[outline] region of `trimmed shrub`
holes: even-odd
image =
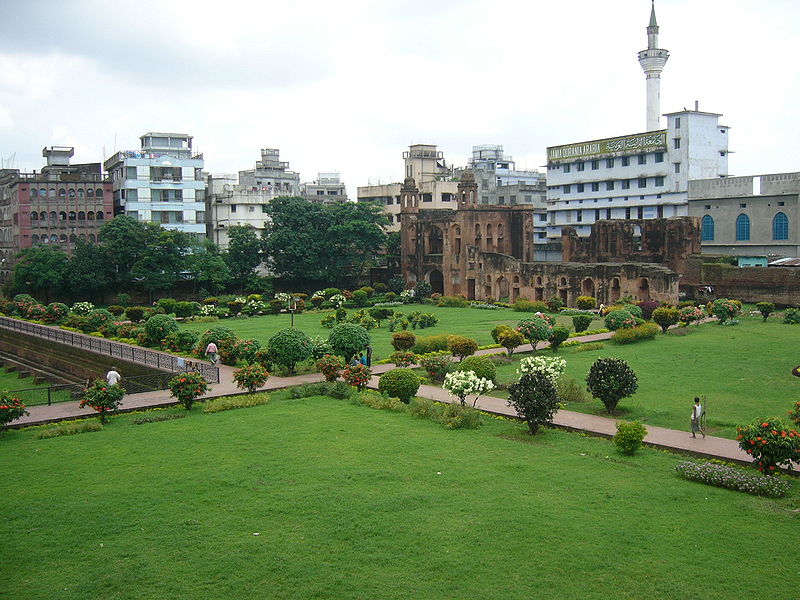
[[[361,290],[357,290],[353,293],[353,297],[351,301],[353,305],[358,308],[362,308],[368,306],[368,300],[369,296],[365,291]]]
[[[320,395],[327,396],[338,399],[345,399],[351,397],[354,392],[352,387],[342,381],[334,382],[322,382],[306,384],[292,387],[287,390],[290,398],[296,399]]]
[[[741,309],[741,303],[737,301],[723,298],[721,298],[714,301],[712,305],[712,314],[718,318],[720,323],[723,323],[728,320],[732,319],[737,315],[738,315]]]
[[[69,309],[66,304],[58,302],[53,302],[48,305],[43,319],[48,323],[57,324],[63,323],[69,315]]]
[[[415,334],[409,331],[401,331],[392,334],[391,345],[397,351],[406,351],[411,349],[416,344],[416,338]]]
[[[162,343],[162,348],[167,351],[177,353],[190,353],[198,342],[199,336],[196,332],[189,330],[180,330],[168,334],[164,339]]]
[[[420,364],[425,370],[430,378],[435,381],[442,381],[447,373],[452,361],[450,356],[430,356],[419,359]]]
[[[775,310],[775,304],[770,302],[756,302],[756,308],[762,316],[765,323],[768,318]]]
[[[416,418],[433,420],[434,421],[439,421],[444,405],[429,399],[416,397],[412,399],[409,405],[409,414]]]
[[[118,317],[125,313],[125,308],[119,305],[110,305],[107,310],[115,317]]]
[[[237,339],[236,333],[230,328],[222,326],[215,326],[205,331],[200,338],[195,349],[195,354],[201,358],[205,356],[205,350],[210,342],[214,342],[217,346],[221,357],[224,351],[231,356],[233,347]]]
[[[94,309],[87,316],[87,324],[91,331],[98,331],[103,326],[114,322],[114,315],[107,310],[103,309]]]
[[[572,318],[573,325],[576,333],[584,332],[590,325],[595,318],[591,315],[579,314],[581,315],[574,315]]]
[[[504,324],[500,324],[493,328],[490,334],[495,343],[499,344],[499,337],[502,332],[506,331],[513,330],[510,326]]]
[[[623,309],[628,311],[630,313],[636,318],[643,319],[643,310],[638,306],[634,304],[626,303],[623,305]]]
[[[610,338],[612,342],[619,344],[629,344],[644,340],[649,340],[654,339],[660,329],[653,323],[646,323],[633,328],[619,329]]]
[[[424,281],[418,281],[415,287],[416,297],[420,301],[431,296],[432,290],[432,286],[428,282]]]
[[[528,318],[521,320],[517,325],[517,330],[525,337],[535,350],[538,342],[548,340],[552,334],[552,330],[556,320],[549,316],[540,313]]]
[[[451,430],[458,429],[476,429],[482,425],[480,411],[472,407],[453,403],[445,404],[439,417],[439,421],[445,429]]]
[[[145,341],[146,345],[160,347],[164,339],[169,335],[173,333],[177,333],[179,329],[178,325],[174,318],[166,315],[159,314],[151,316],[144,325]]]
[[[440,335],[426,336],[418,336],[414,345],[410,350],[416,354],[427,354],[433,352],[448,351],[449,349],[448,334],[438,334]]]
[[[592,396],[602,401],[609,415],[613,412],[621,399],[633,395],[638,388],[638,378],[625,360],[617,358],[603,357],[597,359],[591,367],[586,377],[587,388]]]
[[[471,371],[481,378],[494,382],[497,376],[495,364],[488,358],[480,356],[469,356],[459,363],[453,364],[453,371]]]
[[[576,308],[583,310],[589,310],[594,309],[597,303],[596,298],[591,296],[580,296],[576,298],[576,302],[575,304]]]
[[[389,358],[390,362],[394,363],[398,367],[407,367],[414,364],[416,361],[416,356],[414,353],[405,351],[396,351],[391,354]]]
[[[536,434],[539,428],[543,424],[552,422],[553,416],[558,407],[559,400],[557,390],[551,377],[542,372],[535,371],[522,375],[517,383],[510,385],[508,402],[526,422],[532,435]]]
[[[666,333],[667,329],[679,322],[680,316],[678,309],[662,307],[653,311],[652,316],[653,321],[660,326],[663,333]]]
[[[99,413],[99,418],[101,423],[106,423],[106,414],[116,410],[120,405],[125,394],[124,388],[120,384],[109,385],[105,379],[95,379],[83,393],[78,407],[83,408],[89,406]]]
[[[692,322],[698,321],[698,322],[704,318],[705,314],[701,309],[695,306],[687,306],[682,308],[678,309],[679,317],[679,321],[684,324],[687,325]]]
[[[234,344],[232,348],[232,353],[235,357],[236,360],[243,360],[249,364],[253,364],[257,363],[257,352],[261,349],[261,345],[256,339],[238,339]]]
[[[660,306],[660,302],[656,301],[641,301],[636,304],[640,308],[642,313],[641,318],[646,320],[650,320],[652,316],[653,311]]]
[[[17,397],[7,390],[0,391],[0,432],[5,429],[7,424],[19,418],[28,414],[25,404]]]
[[[560,299],[556,297],[552,297],[547,301],[547,305],[550,312],[555,313],[559,311],[564,304]]]
[[[348,361],[355,355],[364,350],[370,343],[370,337],[368,332],[362,326],[349,323],[342,323],[335,326],[330,333],[328,340],[334,353],[338,354]]]
[[[374,409],[381,410],[388,410],[394,412],[405,412],[406,406],[399,398],[382,395],[372,391],[365,390],[358,393],[354,399],[354,403]]]
[[[786,324],[800,324],[800,309],[790,308],[785,310],[784,314],[783,323]]]
[[[478,348],[478,343],[473,339],[459,335],[451,335],[447,337],[448,349],[454,357],[458,358],[460,361],[476,352]]]
[[[155,413],[153,414],[148,414],[138,417],[133,420],[133,425],[139,425],[178,419],[187,417],[185,413]]]
[[[94,421],[84,420],[79,422],[47,428],[38,433],[37,439],[48,439],[56,437],[80,434],[83,433],[100,431],[104,428],[101,423]]]
[[[348,384],[360,389],[364,388],[370,380],[372,373],[370,369],[361,363],[348,365],[343,372],[342,375],[343,380]]]
[[[380,327],[381,321],[388,319],[395,313],[392,309],[385,307],[374,307],[369,309],[368,313],[377,323],[377,327]]]
[[[162,298],[157,301],[157,305],[162,308],[165,314],[175,313],[175,308],[176,300],[169,298]]]
[[[549,339],[550,347],[552,351],[556,352],[564,341],[566,341],[569,337],[570,332],[566,327],[557,326],[553,328],[552,333]]]
[[[569,378],[560,377],[558,380],[556,385],[559,401],[565,404],[574,403],[585,403],[589,400],[584,387],[580,386],[576,380]]]
[[[256,394],[252,394],[214,398],[203,403],[202,413],[214,413],[228,410],[253,407],[266,404],[269,400],[269,395],[265,393],[260,393]]]
[[[746,472],[736,467],[708,462],[682,462],[676,466],[677,473],[685,479],[723,488],[765,497],[778,498],[785,496],[791,489],[791,483],[772,477],[764,477]]]
[[[185,318],[193,316],[199,312],[199,304],[192,302],[184,301],[180,301],[175,303],[173,312],[175,313],[177,317]]]
[[[297,363],[307,360],[311,356],[312,348],[312,343],[310,338],[301,330],[294,328],[287,328],[277,332],[270,337],[267,343],[269,360],[274,363],[284,367],[293,373]]]
[[[125,308],[125,314],[126,318],[132,322],[137,323],[141,322],[143,320],[145,311],[145,307],[137,306],[132,307]]]
[[[258,388],[263,386],[269,378],[270,374],[267,369],[258,363],[254,363],[239,369],[233,374],[233,380],[239,389],[248,390],[251,394]]]
[[[497,342],[508,351],[508,356],[512,356],[515,349],[525,342],[524,336],[518,331],[507,327],[506,330],[501,331]]]
[[[186,410],[190,410],[195,400],[210,389],[208,382],[200,373],[194,372],[186,372],[175,376],[167,383],[172,397],[176,398],[179,403],[183,405]]]
[[[512,309],[517,312],[544,312],[548,310],[548,304],[542,301],[531,301],[524,299],[517,299],[512,305]]]
[[[606,315],[604,322],[608,329],[614,331],[623,328],[631,328],[636,326],[636,321],[633,315],[629,311],[622,309],[618,309],[610,312]]]
[[[644,425],[638,421],[618,421],[616,427],[617,431],[611,440],[623,454],[633,455],[641,448],[643,439],[647,436],[647,431]]]
[[[316,364],[317,371],[322,373],[327,382],[334,382],[339,376],[341,372],[346,366],[344,360],[338,355],[327,354],[318,360]]]
[[[420,378],[411,370],[403,368],[395,368],[381,375],[378,388],[381,392],[391,397],[397,397],[407,405],[416,394],[420,385]]]
[[[464,298],[460,296],[442,296],[438,301],[437,305],[441,307],[446,307],[465,308],[469,306],[468,301]]]

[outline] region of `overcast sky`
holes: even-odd
[[[639,132],[645,129],[645,79],[635,55],[645,47],[651,0],[474,1],[466,0],[185,2],[151,1],[124,2],[0,0],[4,25],[0,41],[0,157],[6,163],[16,153],[15,168],[40,169],[42,146],[75,145],[75,162],[98,161],[118,150],[139,148],[139,136],[151,130],[193,134],[195,148],[205,154],[206,171],[229,174],[252,167],[263,147],[275,147],[306,182],[320,171],[340,171],[353,198],[356,186],[402,180],[402,152],[412,143],[437,143],[450,164],[465,165],[474,144],[502,144],[520,167],[541,168],[547,146]],[[800,4],[797,0],[656,0],[661,46],[672,52],[662,77],[662,112],[681,110],[699,100],[701,110],[723,113],[722,123],[730,126],[731,175],[800,171],[798,155],[800,79],[798,64]]]

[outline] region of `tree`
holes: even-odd
[[[680,314],[678,310],[674,308],[664,307],[655,309],[652,313],[652,320],[661,327],[662,333],[666,333],[669,327],[676,324],[680,318]]]
[[[587,389],[594,397],[602,401],[608,413],[612,414],[621,398],[632,396],[638,388],[638,378],[625,360],[617,358],[603,357],[596,360],[591,367],[586,377]]]
[[[91,300],[100,303],[104,294],[109,288],[114,276],[114,272],[105,252],[101,246],[78,239],[68,263],[65,279],[65,289],[74,300]]]
[[[186,269],[192,273],[195,284],[208,290],[214,296],[229,283],[232,277],[230,269],[223,257],[218,246],[208,239],[204,239],[201,243],[193,245],[187,257]]]
[[[755,466],[765,475],[774,475],[781,464],[790,467],[792,462],[800,464],[800,435],[796,430],[787,428],[778,418],[761,418],[745,426],[737,426],[737,438],[740,448],[752,456]]]
[[[509,386],[509,395],[508,404],[514,407],[517,412],[526,422],[532,435],[536,434],[541,424],[552,422],[553,416],[558,407],[559,399],[557,389],[551,377],[541,371],[532,371],[521,376],[518,382]]]
[[[404,368],[395,368],[381,375],[378,388],[383,393],[391,397],[399,398],[403,403],[408,404],[412,398],[416,395],[420,385],[420,380],[414,371]]]
[[[761,314],[763,318],[764,322],[766,322],[768,318],[775,310],[775,304],[770,302],[756,302],[756,308]]]
[[[532,346],[534,351],[538,342],[548,340],[552,334],[552,330],[555,322],[553,318],[542,313],[537,313],[531,317],[522,320],[517,324],[517,329],[529,342]]]
[[[362,351],[370,344],[370,337],[368,332],[362,326],[350,323],[341,323],[333,328],[330,334],[328,340],[334,352],[338,355],[343,357],[346,361],[350,361],[353,356]]]
[[[147,223],[145,231],[146,247],[140,252],[139,257],[133,265],[132,270],[133,277],[149,293],[151,303],[156,293],[171,290],[177,282],[185,268],[189,239],[186,233],[175,230],[165,229],[156,224]]]
[[[303,331],[293,328],[289,328],[278,331],[267,341],[268,355],[270,361],[287,368],[290,372],[294,372],[296,364],[305,360],[311,357],[312,349],[312,341]]]
[[[255,269],[262,263],[261,250],[261,244],[255,230],[252,226],[234,226],[229,228],[228,233],[229,239],[228,250],[225,256],[225,261],[229,269],[231,277],[241,289],[248,279],[255,274]]]
[[[13,286],[15,293],[28,293],[39,298],[43,298],[45,303],[49,303],[51,295],[60,295],[63,289],[68,269],[68,258],[65,252],[57,247],[40,245],[23,250],[18,256],[18,260],[14,269],[14,282]]]
[[[145,251],[152,235],[146,224],[128,216],[121,215],[104,224],[100,230],[99,235],[103,252],[113,273],[113,280],[117,287],[129,285],[133,282],[133,267]]]

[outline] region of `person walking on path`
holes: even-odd
[[[209,358],[212,364],[215,365],[218,359],[218,348],[216,344],[212,341],[206,346],[205,353]]]
[[[120,374],[113,365],[112,368],[107,372],[106,377],[107,383],[110,385],[115,385],[120,382],[121,376]]]
[[[696,439],[696,433],[700,432],[703,438],[705,438],[704,428],[702,426],[703,408],[699,397],[695,397],[691,415],[691,425],[692,437]]]

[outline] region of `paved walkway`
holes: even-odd
[[[646,425],[648,432],[645,441],[648,445],[707,458],[717,458],[746,464],[752,462],[752,458],[740,449],[736,441],[712,436],[694,439],[688,431],[681,431]],[[30,414],[12,423],[13,428],[55,422],[63,420],[93,416],[97,413],[91,408],[80,409],[77,402],[65,402],[46,406],[33,406],[28,409]],[[564,410],[560,410],[555,413],[553,424],[559,427],[605,437],[612,437],[616,431],[616,419]],[[177,404],[167,390],[127,395],[123,400],[121,411],[132,411]],[[203,399],[244,393],[235,386],[232,378],[235,368],[220,364],[220,383],[213,385]],[[321,374],[314,373],[287,378],[274,376],[258,391],[269,391],[322,380]],[[517,418],[516,411],[508,405],[506,400],[487,396],[478,400],[477,407],[487,412]],[[418,396],[442,402],[454,402],[458,400],[441,387],[422,385],[418,392]],[[583,342],[600,341],[610,338],[611,332],[574,338]],[[379,375],[393,368],[392,364],[373,366],[373,374]],[[377,390],[379,378],[374,375],[367,387]],[[477,355],[495,354],[503,349],[478,350]],[[531,346],[527,344],[516,349],[518,353],[531,351]],[[537,347],[541,350],[549,345],[545,342]]]

